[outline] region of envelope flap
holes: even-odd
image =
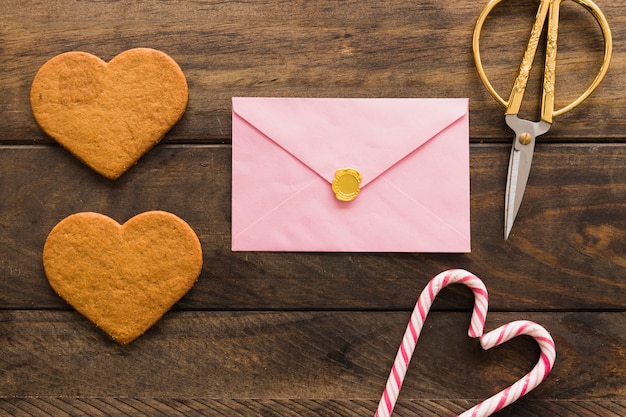
[[[365,186],[396,163],[436,136],[468,112],[468,99],[450,99],[380,98],[374,99],[346,98],[233,98],[233,112],[329,182],[333,180],[337,169],[353,168],[359,171],[363,179],[360,186]]]

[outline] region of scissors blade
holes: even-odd
[[[535,141],[533,137],[531,143],[526,145],[522,149],[516,148],[516,144],[513,145],[511,152],[509,163],[509,167],[506,190],[505,209],[505,240],[508,238],[519,210],[529,176]]]
[[[533,122],[521,119],[514,115],[507,115],[505,119],[507,123],[515,132],[515,136],[510,156],[507,180],[505,202],[505,241],[509,236],[520,207],[528,180],[537,136],[541,135],[547,132],[551,125],[545,121]]]

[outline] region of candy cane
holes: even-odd
[[[415,306],[393,365],[384,391],[379,404],[375,417],[389,417],[394,407],[418,339],[427,315],[437,294],[448,285],[459,283],[467,285],[474,293],[475,301],[469,331],[469,337],[479,337],[483,332],[488,303],[488,293],[482,281],[474,275],[464,270],[449,270],[441,273],[432,279],[422,292]]]
[[[469,410],[463,413],[458,417],[484,417],[489,416],[514,402],[538,386],[549,374],[554,364],[556,357],[555,343],[546,329],[536,323],[529,321],[520,320],[508,323],[480,337],[481,346],[486,350],[499,345],[511,339],[521,335],[531,336],[538,344],[540,348],[540,358],[535,367],[520,380]]]
[[[506,324],[484,335],[483,334],[488,305],[488,293],[481,280],[469,272],[462,270],[450,270],[442,273],[433,278],[422,292],[413,311],[378,407],[375,417],[389,417],[394,407],[418,339],[427,315],[437,294],[448,285],[459,283],[466,285],[473,291],[475,299],[474,307],[468,334],[472,337],[479,337],[481,345],[485,350],[499,345],[519,335],[527,335],[533,337],[539,345],[541,352],[540,360],[532,370],[516,383],[458,416],[459,417],[486,417],[507,406],[539,385],[547,376],[551,370],[556,356],[555,344],[549,333],[541,325],[528,321],[518,321]]]

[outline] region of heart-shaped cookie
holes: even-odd
[[[186,108],[188,99],[188,88],[184,74],[175,61],[163,52],[146,48],[138,48],[123,52],[107,63],[95,56],[84,52],[70,52],[59,55],[46,62],[38,71],[32,84],[30,98],[33,114],[40,128],[87,165],[108,179],[116,179],[132,166],[164,136],[181,118]]]
[[[389,417],[393,410],[424,322],[435,298],[440,291],[448,285],[458,283],[468,286],[474,292],[475,302],[468,335],[474,338],[478,337],[482,347],[486,350],[499,345],[521,335],[528,335],[535,339],[540,348],[540,359],[531,371],[510,386],[459,415],[458,417],[487,417],[519,399],[538,386],[548,375],[553,367],[556,356],[555,343],[546,329],[536,323],[528,321],[515,321],[504,325],[486,334],[483,334],[488,307],[488,293],[482,281],[474,275],[464,270],[452,270],[443,272],[432,279],[419,297],[406,330],[378,407],[375,417]]]
[[[197,236],[188,224],[173,214],[162,211],[151,211],[137,215],[122,225],[102,214],[87,212],[74,214],[64,219],[54,227],[47,237],[43,251],[43,266],[51,287],[72,306],[121,344],[127,344],[141,335],[162,317],[196,282],[202,268],[202,250]]]

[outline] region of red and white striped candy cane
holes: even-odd
[[[507,406],[532,390],[544,380],[552,369],[556,355],[555,344],[549,333],[541,326],[531,321],[518,321],[506,324],[488,333],[483,335],[484,327],[488,306],[488,296],[486,288],[479,278],[465,270],[450,270],[442,273],[433,278],[420,296],[412,314],[376,413],[374,417],[389,417],[394,407],[416,344],[428,312],[437,294],[448,285],[456,283],[467,285],[474,292],[475,302],[469,332],[469,337],[479,337],[481,345],[485,350],[499,345],[517,336],[526,335],[533,337],[539,345],[541,352],[540,360],[534,368],[521,379],[509,387],[458,416],[459,417],[486,417]]]
[[[478,404],[471,409],[463,413],[458,417],[486,417],[509,405],[535,388],[549,375],[556,358],[556,350],[554,341],[546,329],[538,324],[531,321],[520,320],[508,323],[480,337],[481,346],[486,350],[506,342],[511,339],[521,335],[531,336],[538,344],[540,348],[540,358],[535,367],[520,380],[486,400]]]
[[[482,281],[476,276],[465,270],[450,270],[441,273],[432,279],[422,292],[415,306],[393,365],[376,413],[375,417],[389,417],[394,407],[417,342],[427,315],[437,294],[444,288],[449,285],[458,283],[466,285],[474,292],[475,301],[469,331],[469,337],[478,337],[482,335],[488,306],[488,293]]]

